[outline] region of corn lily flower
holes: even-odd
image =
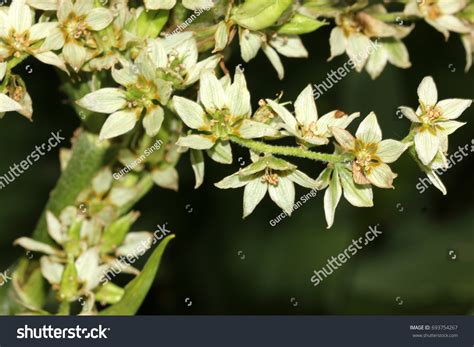
[[[254,58],[261,48],[277,72],[279,79],[284,79],[284,68],[278,53],[284,56],[292,58],[304,58],[308,57],[308,53],[298,35],[284,35],[275,33],[267,34],[255,31],[250,31],[249,29],[239,28],[239,39],[242,59],[246,62],[248,62]]]
[[[88,94],[81,99],[77,101],[77,105],[94,112],[111,114],[104,123],[100,133],[100,139],[108,139],[122,135],[132,130],[144,113],[142,124],[149,136],[155,136],[161,127],[164,117],[164,109],[159,105],[154,103],[153,100],[162,105],[166,105],[172,93],[171,83],[158,78],[156,70],[147,56],[143,54],[138,57],[134,63],[122,60],[122,69],[112,69],[112,77],[119,84],[125,88],[103,88]]]
[[[429,24],[444,35],[447,41],[450,31],[458,33],[469,33],[470,31],[469,27],[459,18],[455,15],[468,5],[467,0],[425,0],[421,1],[417,0],[409,0],[405,7],[404,12],[407,15],[422,17]]]
[[[316,180],[316,186],[318,190],[326,189],[324,197],[324,211],[328,230],[333,225],[336,209],[342,195],[352,205],[356,207],[373,207],[373,192],[370,184],[359,184],[354,182],[351,165],[346,163],[337,163],[335,164],[330,164],[324,169]],[[343,151],[337,144],[335,154],[342,154]]]
[[[345,129],[355,118],[359,117],[360,113],[354,113],[349,116],[343,112],[336,110],[328,113],[319,118],[312,88],[309,84],[299,95],[295,103],[295,118],[286,108],[272,100],[267,99],[266,101],[284,122],[284,127],[289,133],[297,138],[299,142],[306,146],[323,145],[329,143],[329,139],[332,135],[330,128],[335,127]]]
[[[58,26],[58,22],[46,22],[34,24],[34,13],[24,0],[13,0],[10,6],[6,8],[0,8],[0,61],[3,61],[15,58],[19,58],[24,55],[32,55],[43,63],[53,65],[67,72],[67,70],[62,59],[42,44],[46,37]]]
[[[181,33],[169,36],[164,39],[149,40],[147,43],[147,50],[150,60],[158,71],[158,75],[165,80],[172,81],[174,89],[184,89],[197,81],[202,71],[206,69],[213,70],[222,58],[220,55],[213,55],[203,60],[198,62],[198,56],[199,54],[196,41],[191,32]]]
[[[472,103],[472,100],[466,99],[446,99],[438,102],[438,92],[434,81],[432,77],[428,76],[423,79],[419,86],[417,91],[420,105],[416,112],[410,107],[400,107],[400,109],[407,118],[413,123],[414,139],[415,146],[418,157],[424,165],[431,167],[433,160],[445,162],[444,155],[447,151],[448,145],[448,136],[466,123],[455,121]]]
[[[179,138],[177,145],[183,147],[199,150],[206,150],[210,157],[217,162],[227,164],[232,163],[232,151],[228,136],[233,135],[248,139],[277,135],[278,131],[267,125],[250,119],[251,111],[250,96],[243,72],[237,67],[234,78],[232,85],[227,77],[219,81],[211,70],[203,70],[200,81],[199,103],[177,96],[173,97],[173,104],[177,114],[188,127],[198,132]]]
[[[390,139],[382,141],[382,133],[376,117],[375,113],[371,112],[360,124],[357,130],[355,139],[348,131],[337,128],[331,128],[335,138],[345,152],[352,154],[354,158],[352,165],[352,173],[355,183],[362,185],[372,184],[381,188],[393,188],[393,180],[397,175],[392,172],[388,164],[395,162],[410,145],[394,140]]]
[[[378,38],[384,38],[397,37],[401,34],[396,25],[389,25],[375,18],[372,13],[378,13],[386,11],[380,6],[374,6],[363,11],[358,11],[365,4],[355,4],[349,11],[341,12],[336,15],[336,22],[337,26],[331,31],[330,38],[330,43],[331,55],[328,61],[332,60],[336,56],[340,55],[346,52],[355,68],[358,72],[362,71],[370,56],[379,49],[379,45]]]
[[[94,52],[97,48],[97,43],[93,34],[106,28],[113,20],[113,16],[110,10],[100,7],[94,7],[94,0],[76,0],[74,4],[71,0],[58,0],[58,7],[57,14],[59,25],[45,42],[45,46],[49,48],[58,49],[62,48],[64,58],[69,65],[77,72],[81,69],[85,62],[89,60],[94,56]]]
[[[253,163],[238,172],[226,177],[214,185],[222,189],[237,188],[244,187],[243,210],[243,219],[251,214],[266,194],[268,192],[272,200],[289,215],[292,213],[295,199],[295,192],[294,183],[310,189],[315,189],[315,181],[302,172],[296,169],[296,166],[278,158],[268,155],[261,157],[252,155]]]

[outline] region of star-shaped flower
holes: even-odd
[[[199,98],[200,103],[178,96],[173,97],[173,105],[178,115],[189,128],[195,130],[189,135],[180,137],[176,144],[180,146],[200,150],[207,150],[210,157],[217,162],[228,164],[232,162],[232,153],[229,141],[229,136],[238,136],[246,139],[277,135],[278,131],[268,125],[250,119],[251,111],[250,96],[243,73],[238,67],[234,76],[234,82],[230,84],[230,79],[224,77],[220,82],[211,70],[204,70],[201,76]]]
[[[469,33],[470,31],[469,27],[459,18],[455,15],[468,5],[468,0],[409,0],[405,7],[404,14],[422,17],[426,20],[425,21],[439,31],[448,39],[450,31],[458,33]]]
[[[354,181],[358,184],[364,185],[371,184],[381,188],[393,188],[393,180],[397,175],[392,172],[388,164],[395,162],[410,145],[392,139],[382,140],[382,133],[376,117],[375,113],[371,112],[360,124],[357,130],[355,139],[348,131],[337,128],[332,128],[334,136],[344,151],[353,155],[352,170]]]
[[[350,116],[341,111],[336,110],[328,113],[319,118],[312,88],[309,84],[299,95],[295,103],[295,118],[286,108],[272,100],[267,99],[268,103],[272,108],[284,122],[284,128],[292,135],[296,137],[298,141],[307,146],[322,145],[327,144],[332,134],[330,128],[335,127],[345,129],[353,120],[359,116],[359,113],[353,113]]]
[[[400,108],[404,115],[413,123],[414,139],[415,146],[418,157],[424,165],[430,166],[435,157],[439,154],[442,161],[448,149],[448,136],[466,123],[455,121],[473,102],[469,99],[446,99],[438,102],[438,92],[434,81],[432,77],[428,76],[423,79],[418,88],[418,96],[420,105],[416,112],[411,108],[402,106]]]
[[[58,27],[58,22],[45,22],[34,24],[34,12],[25,2],[25,0],[13,0],[9,8],[0,8],[0,61],[3,61],[28,55],[32,55],[43,63],[53,65],[63,70],[67,71],[62,59],[54,53],[51,52],[52,48],[45,47],[44,42],[45,38]]]
[[[243,210],[243,218],[250,215],[266,194],[268,192],[272,200],[289,215],[292,213],[295,199],[295,192],[294,183],[304,187],[314,189],[316,185],[315,181],[302,172],[296,169],[296,166],[284,160],[268,155],[261,157],[253,155],[252,158],[254,162],[245,168],[227,177],[214,185],[219,188],[224,189],[244,187]]]

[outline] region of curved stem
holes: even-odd
[[[230,141],[252,150],[258,153],[268,153],[286,156],[290,156],[304,158],[319,161],[331,163],[343,162],[345,160],[344,156],[340,155],[330,154],[325,153],[315,152],[298,147],[284,146],[277,146],[254,140],[244,139],[234,136],[229,136]]]

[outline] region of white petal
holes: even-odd
[[[62,23],[66,21],[68,16],[73,10],[73,4],[71,0],[57,0],[58,2],[58,8],[57,15],[60,22]]]
[[[304,173],[298,170],[296,170],[286,176],[288,178],[293,182],[301,186],[306,188],[315,189],[317,184],[316,185],[316,180],[313,179]]]
[[[436,124],[443,129],[440,130],[445,134],[443,135],[449,135],[455,132],[457,129],[466,124],[465,122],[453,121],[448,121],[444,122],[440,122]]]
[[[208,129],[209,125],[207,124],[206,115],[204,111],[201,106],[197,103],[193,101],[187,99],[180,96],[173,96],[173,104],[179,116],[188,127],[192,129]]]
[[[51,255],[58,255],[59,251],[51,246],[47,244],[26,237],[22,237],[16,240],[15,239],[14,245],[19,245],[24,248],[32,251],[39,252]]]
[[[227,99],[222,86],[219,82],[214,73],[210,70],[204,70],[201,75],[199,96],[202,103],[207,111],[212,114],[217,110],[223,109],[227,104]]]
[[[459,11],[460,11],[466,6],[467,2],[464,0],[454,0],[456,1],[450,0],[437,0],[437,5],[443,14],[453,14]]]
[[[281,60],[275,50],[268,45],[269,44],[263,44],[262,48],[265,54],[270,61],[272,65],[275,69],[277,72],[279,80],[284,78],[284,68],[282,64]]]
[[[467,108],[471,106],[473,100],[465,99],[447,99],[439,102],[437,105],[442,111],[442,117],[448,119],[455,119],[459,117]]]
[[[56,11],[58,7],[58,5],[57,0],[27,0],[27,4],[31,7],[45,11]]]
[[[370,169],[366,176],[370,183],[380,188],[393,188],[393,179],[398,176],[393,173],[388,165],[384,163],[379,163],[378,165]]]
[[[293,208],[295,197],[295,192],[294,183],[288,178],[280,175],[277,186],[269,184],[268,187],[268,191],[270,196],[273,201],[289,215],[291,215]]]
[[[360,207],[369,207],[373,206],[373,193],[370,185],[360,185],[355,183],[353,179],[352,175],[348,170],[342,169],[344,170],[338,170],[340,177],[343,189],[344,196],[353,206]]]
[[[421,160],[423,164],[428,165],[432,161],[436,154],[439,148],[439,140],[437,136],[433,134],[428,130],[425,129],[416,133],[414,139],[416,151],[420,160]]]
[[[234,77],[234,82],[229,88],[227,92],[231,114],[234,116],[247,116],[251,114],[250,94],[248,90],[244,74],[238,67],[236,70]]]
[[[63,48],[63,54],[64,58],[67,62],[77,73],[85,62],[87,58],[87,51],[84,46],[80,45],[73,41],[70,41],[65,44]]]
[[[210,149],[214,144],[215,142],[210,139],[209,137],[205,137],[200,135],[187,135],[189,136],[180,137],[176,143],[178,146],[187,147],[200,150],[206,149]]]
[[[196,82],[199,78],[202,71],[206,69],[214,70],[218,64],[222,57],[221,55],[212,55],[204,60],[200,61],[189,70],[185,81],[185,85],[190,85]]]
[[[377,143],[381,141],[382,137],[382,133],[375,114],[374,112],[371,112],[360,124],[357,130],[356,135],[357,138],[360,139],[366,143]]]
[[[211,0],[183,0],[183,6],[189,9],[194,10],[208,10],[214,6],[214,2]]]
[[[29,31],[30,35],[29,34],[29,39],[33,42],[46,38],[51,32],[52,31],[57,28],[58,24],[57,22],[45,22],[43,23],[39,23],[32,26]]]
[[[276,112],[286,125],[286,127],[285,128],[293,134],[297,134],[297,128],[298,126],[295,117],[283,106],[270,99],[265,100],[275,112]]]
[[[238,130],[240,137],[247,139],[258,138],[269,136],[276,136],[280,133],[277,130],[269,125],[259,122],[253,121],[248,119],[244,119],[242,123]]]
[[[50,257],[49,257],[44,256],[40,258],[40,266],[42,275],[47,279],[50,284],[59,284],[61,280],[62,274],[64,270],[64,266],[51,260]]]
[[[77,104],[82,107],[91,111],[102,113],[112,113],[126,106],[127,102],[125,97],[125,93],[123,90],[116,88],[104,88],[88,94],[81,99],[77,101]]]
[[[47,211],[46,214],[46,219],[48,232],[51,237],[56,243],[60,245],[64,243],[66,240],[66,236],[63,231],[61,224],[57,218],[49,211]]]
[[[299,36],[295,35],[282,36],[278,35],[270,40],[270,45],[275,48],[278,53],[284,56],[294,58],[304,58],[308,57],[308,53],[303,44]]]
[[[376,155],[380,158],[382,162],[387,163],[391,163],[397,160],[401,155],[410,145],[395,140],[389,139],[388,140],[384,140],[379,143]]]
[[[153,170],[152,175],[153,181],[159,186],[166,189],[170,189],[178,192],[178,187],[179,187],[178,183],[179,177],[177,170],[173,167],[169,167],[163,170]]]
[[[423,79],[418,88],[417,93],[420,101],[426,106],[433,106],[437,103],[438,97],[437,89],[434,81],[432,77],[428,76]]]
[[[347,46],[347,53],[348,55],[355,65],[357,72],[361,72],[369,56],[370,52],[371,44],[371,40],[363,34],[357,34],[351,34],[348,39]]]
[[[257,54],[262,45],[261,39],[259,35],[248,30],[243,28],[239,27],[239,39],[242,59],[246,62],[248,62],[254,58]]]
[[[327,227],[328,229],[333,225],[335,213],[336,208],[339,202],[342,195],[342,189],[340,181],[336,171],[334,171],[329,185],[325,192],[324,199],[324,208],[325,216],[327,223]]]
[[[242,177],[238,172],[224,178],[220,181],[214,184],[217,187],[221,189],[230,189],[243,187],[245,185],[249,182],[249,178],[247,177]]]
[[[203,183],[205,170],[205,166],[204,159],[202,153],[202,151],[198,150],[191,149],[190,154],[192,167],[195,177],[196,182],[194,188],[196,189]]]
[[[168,10],[173,8],[176,4],[176,0],[145,0],[144,3],[145,3],[145,7],[146,9],[157,10],[161,9]]]
[[[91,30],[95,31],[99,31],[105,28],[112,22],[113,18],[112,14],[108,9],[102,8],[95,8],[87,14],[85,19],[85,23]]]
[[[32,10],[26,5],[24,0],[13,0],[9,8],[8,16],[9,16],[10,25],[14,28],[17,33],[22,34],[32,26],[33,20]]]
[[[450,31],[460,33],[468,33],[470,32],[470,28],[463,21],[456,17],[452,15],[442,15],[434,20],[438,27],[445,28]]]
[[[346,50],[347,40],[342,29],[336,26],[331,32],[330,37],[330,43],[331,55],[329,59],[327,60],[331,60],[336,56],[343,54]]]
[[[134,128],[137,121],[137,114],[136,110],[129,110],[125,111],[119,111],[112,114],[108,117],[101,129],[99,138],[102,140],[107,139],[119,136],[128,132]]]
[[[415,123],[419,123],[421,122],[413,109],[409,107],[404,106],[400,106],[399,109],[406,118]],[[397,113],[398,115],[398,110]]]
[[[55,66],[69,74],[69,73],[65,64],[64,60],[54,53],[49,51],[50,52],[36,53],[35,52],[34,57],[44,63],[50,65]]]
[[[261,177],[257,177],[249,182],[245,187],[244,191],[243,206],[243,218],[244,218],[251,214],[257,205],[258,205],[265,195],[267,191],[267,183],[261,181]]]
[[[398,40],[394,40],[384,44],[388,54],[388,59],[391,64],[398,67],[403,68],[408,68],[412,65],[409,59],[409,54],[407,49],[403,42]]]
[[[154,106],[149,110],[148,111],[143,119],[143,126],[145,129],[148,136],[153,137],[157,135],[160,129],[164,119],[164,113],[163,109],[159,106]]]
[[[388,53],[384,46],[382,46],[382,47],[378,49],[373,53],[369,57],[365,68],[371,77],[373,79],[377,78],[382,72],[384,69],[387,63],[388,59]]]
[[[226,141],[218,140],[213,147],[208,150],[207,152],[210,157],[210,158],[219,163],[226,164],[231,164],[233,160],[232,157],[232,149],[230,144],[229,141]]]
[[[346,130],[334,127],[331,130],[337,142],[346,150],[351,150],[355,148],[355,138]]]
[[[316,105],[313,94],[313,90],[311,86],[312,85],[308,85],[299,95],[296,100],[294,106],[295,108],[296,118],[300,124],[308,126],[312,123],[317,121],[318,115]]]
[[[447,192],[446,188],[441,180],[437,174],[432,170],[431,170],[426,173],[428,177],[435,187],[438,189],[445,195],[447,194]]]
[[[14,111],[18,111],[22,109],[22,107],[19,103],[5,95],[6,94],[0,94],[0,111],[1,113],[5,112]]]

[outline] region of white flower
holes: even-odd
[[[242,59],[246,62],[248,62],[253,59],[261,48],[277,72],[279,79],[284,79],[284,68],[278,53],[284,56],[294,58],[304,58],[308,57],[308,53],[298,35],[283,35],[275,33],[269,35],[259,32],[250,31],[249,29],[239,28],[239,39]]]
[[[354,113],[349,116],[343,112],[336,110],[328,113],[319,118],[311,85],[308,85],[299,95],[295,103],[295,117],[285,108],[274,101],[267,99],[269,105],[279,116],[283,120],[285,129],[299,140],[302,144],[311,145],[323,145],[328,143],[329,139],[332,135],[330,128],[335,127],[345,129],[353,120],[359,116],[359,113]]]
[[[446,163],[445,155],[448,148],[448,136],[466,123],[455,121],[473,102],[469,99],[446,99],[438,102],[438,94],[436,86],[432,77],[428,76],[423,79],[419,86],[417,91],[420,104],[416,112],[412,108],[406,107],[399,107],[404,115],[413,123],[414,139],[415,146],[418,157],[424,165],[431,167],[436,166],[440,161]]]
[[[355,139],[348,131],[337,128],[332,129],[334,136],[344,151],[349,153],[355,157],[352,163],[352,173],[355,183],[363,185],[372,184],[381,188],[393,188],[393,180],[397,175],[392,172],[388,164],[395,162],[410,145],[392,139],[382,140],[382,133],[376,117],[375,113],[371,112],[360,124],[357,130]]]
[[[111,113],[102,127],[100,134],[100,139],[108,139],[125,134],[133,129],[144,113],[142,124],[149,136],[155,136],[160,129],[164,118],[164,109],[152,101],[155,100],[162,105],[167,104],[172,91],[171,83],[158,78],[157,71],[146,55],[140,55],[134,63],[121,60],[122,69],[112,69],[112,76],[114,80],[125,88],[104,88],[88,94],[76,102],[79,106],[94,112],[105,113]]]
[[[404,14],[422,17],[426,20],[425,21],[439,31],[448,39],[450,31],[460,33],[469,33],[470,31],[469,27],[460,19],[455,15],[459,12],[468,4],[467,0],[409,0],[405,7]]]
[[[212,55],[205,59],[198,62],[198,56],[199,54],[196,41],[191,32],[181,33],[168,36],[164,39],[159,38],[155,40],[149,40],[147,43],[147,53],[152,63],[158,70],[158,74],[165,79],[173,82],[174,89],[184,89],[198,80],[202,70],[209,69],[213,70],[217,65],[222,57],[219,55]]]
[[[342,195],[344,194],[345,199],[352,205],[358,207],[373,207],[373,194],[371,186],[368,184],[358,184],[354,182],[350,167],[342,163],[338,164],[329,164],[327,168],[322,171],[316,182],[317,189],[320,190],[327,188],[324,196],[324,208],[326,221],[329,229],[333,225],[334,221],[335,211]],[[339,154],[342,152],[337,146],[335,154]]]
[[[200,81],[199,103],[177,96],[173,97],[173,105],[178,115],[188,127],[197,131],[189,135],[180,137],[176,144],[180,146],[200,150],[206,150],[211,158],[218,162],[228,164],[232,163],[232,152],[228,137],[232,135],[248,139],[277,135],[278,131],[267,125],[250,119],[251,111],[250,97],[245,78],[241,70],[237,67],[233,83],[227,78],[223,78],[220,82],[212,71],[206,70],[202,73]]]
[[[15,111],[19,111],[23,108],[22,107],[19,103],[5,94],[4,95],[5,90],[0,90],[1,91],[0,96],[0,118],[2,118],[5,112]],[[6,71],[7,67],[7,63],[0,63],[0,82],[2,81],[5,76]]]
[[[295,192],[294,183],[313,190],[316,186],[316,182],[301,171],[297,170],[295,166],[281,159],[266,154],[266,156],[257,158],[251,156],[255,162],[215,184],[218,188],[224,189],[245,187],[244,191],[243,206],[243,218],[250,215],[266,194],[268,192],[272,200],[289,215],[292,213],[295,199]]]
[[[51,33],[45,43],[46,48],[58,49],[63,48],[62,52],[65,60],[76,72],[80,70],[84,63],[92,58],[97,45],[93,34],[106,28],[113,20],[113,16],[110,10],[102,7],[94,8],[94,0],[76,0],[74,4],[71,0],[58,0],[58,6],[57,15],[59,23],[59,27]]]
[[[67,71],[63,61],[59,56],[52,52],[53,48],[48,48],[38,44],[54,31],[58,26],[58,22],[45,22],[34,24],[34,11],[26,4],[24,0],[13,0],[9,8],[4,9],[0,9],[0,61],[3,61],[14,58],[18,58],[30,54],[42,62],[48,64],[53,65],[65,71]]]

